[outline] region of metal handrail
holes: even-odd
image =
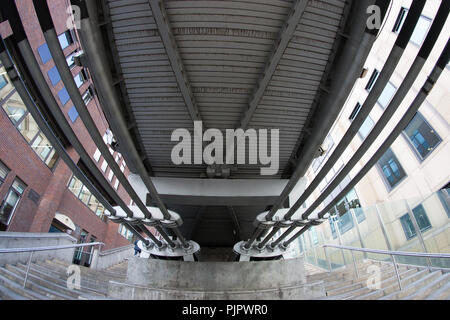
[[[28,252],[47,251],[63,249],[67,249],[74,248],[92,246],[98,245],[102,246],[105,244],[102,242],[93,242],[91,243],[77,244],[69,245],[53,246],[39,247],[17,248],[0,248],[0,253],[15,253]]]
[[[351,251],[354,268],[357,280],[359,277],[358,270],[356,264],[356,260],[354,256],[354,251],[369,253],[381,254],[390,255],[393,263],[397,278],[400,290],[402,290],[401,278],[400,277],[396,261],[394,256],[408,256],[428,258],[450,258],[450,254],[432,253],[407,252],[403,251],[393,251],[387,250],[371,249],[352,247],[339,245],[325,244],[323,246],[328,265],[329,272],[332,272],[331,264],[327,250],[327,248],[332,248]],[[431,269],[431,266],[428,267]]]
[[[91,243],[76,244],[68,245],[54,246],[38,247],[16,248],[0,248],[0,253],[16,253],[31,252],[28,261],[27,268],[24,280],[23,287],[25,289],[28,277],[32,259],[34,252],[47,251],[66,249],[85,247],[91,246],[95,246],[97,245],[102,246],[105,244],[102,242],[93,242]]]

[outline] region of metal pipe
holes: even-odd
[[[28,279],[29,272],[31,265],[32,259],[34,252],[35,251],[31,251],[28,262],[25,276],[23,286],[23,288],[26,288],[26,284]]]
[[[274,248],[282,241],[293,231],[298,227],[296,226],[295,225],[290,227],[282,234],[273,242],[269,245],[272,248]]]
[[[90,21],[90,16],[95,4],[93,1],[85,1],[86,8],[80,3],[83,14],[81,18],[80,40],[90,63],[89,68],[97,89],[105,100],[108,111],[114,117],[108,117],[114,119],[115,127],[115,134],[120,144],[121,148],[125,148],[129,156],[132,160],[137,170],[153,199],[162,213],[165,219],[170,219],[170,215],[166,207],[157,192],[156,188],[150,178],[139,154],[131,137],[124,119],[121,112],[120,100],[114,90],[112,82],[112,76],[107,64],[108,59],[105,57],[102,39],[98,26]],[[37,2],[40,0],[33,0]]]
[[[312,213],[334,190],[350,172],[376,140],[389,122],[397,110],[419,75],[436,42],[448,16],[449,2],[442,2],[439,10],[423,45],[400,87],[397,91],[389,105],[384,112],[379,120],[364,141],[345,166],[307,210],[303,213],[302,218],[307,219]],[[293,206],[285,216],[287,218],[292,217],[296,210],[297,206]],[[340,144],[344,143],[346,148],[351,140],[343,139]],[[338,157],[342,154],[343,150],[339,149]]]
[[[335,149],[319,172],[314,178],[307,188],[285,216],[285,220],[291,218],[295,213],[303,204],[314,191],[332,168],[348,146],[348,145],[355,136],[375,105],[378,99],[395,70],[403,54],[408,42],[419,19],[422,11],[425,5],[426,0],[415,0],[411,6],[404,24],[378,78],[360,110],[343,137]]]
[[[385,153],[388,149],[414,117],[420,107],[421,106],[439,78],[449,61],[450,51],[450,42],[448,41],[439,59],[430,75],[403,117],[388,137],[362,169],[358,173],[347,185],[319,214],[319,218],[323,218],[331,208],[333,206],[349,192],[368,172],[378,161]],[[447,4],[450,2],[442,2]]]
[[[161,226],[155,226],[155,228],[161,235],[167,243],[171,248],[175,248],[176,246],[176,244],[171,240],[169,236]]]
[[[304,227],[300,230],[282,245],[285,247],[289,247],[288,246],[305,232],[310,229],[311,225],[310,227],[309,225]],[[285,233],[281,236],[284,236],[284,238],[280,240],[283,240],[286,236],[287,238],[287,234]],[[312,244],[311,245],[312,247]]]
[[[400,292],[402,289],[401,279],[399,273],[398,268],[396,262],[395,256],[393,255],[391,255],[391,259],[393,263],[394,268],[396,275],[399,287]]]
[[[272,231],[266,236],[262,242],[258,244],[258,248],[260,249],[264,248],[264,247],[270,240],[281,228],[279,227],[273,227]]]

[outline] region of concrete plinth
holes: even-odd
[[[178,299],[201,300],[218,299],[233,300],[238,299],[242,300],[249,299],[283,299],[300,300],[311,299],[324,296],[325,292],[323,282],[307,284],[304,269],[304,263],[302,259],[256,262],[190,262],[157,260],[133,258],[129,260],[127,278],[126,283],[110,282],[108,292],[110,297],[122,299],[151,300]]]

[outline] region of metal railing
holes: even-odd
[[[0,253],[4,254],[5,253],[16,253],[31,252],[29,257],[23,285],[25,289],[31,265],[32,259],[34,252],[47,251],[67,249],[78,248],[93,246],[100,245],[98,246],[102,246],[105,244],[102,242],[93,242],[91,243],[75,244],[71,245],[51,246],[36,247],[18,248],[0,248]]]
[[[402,290],[401,280],[396,261],[395,256],[404,256],[428,258],[437,258],[450,259],[450,254],[434,253],[420,253],[414,252],[394,251],[374,249],[369,249],[353,247],[338,245],[325,244],[323,246],[325,253],[329,270],[329,272],[332,272],[331,264],[327,250],[327,248],[333,248],[343,250],[348,250],[351,252],[356,278],[357,279],[359,278],[358,267],[357,269],[356,260],[354,255],[354,251],[366,253],[383,254],[390,256],[393,264],[397,279],[400,290]],[[431,269],[430,264],[427,268]]]

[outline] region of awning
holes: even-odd
[[[69,217],[65,215],[60,213],[57,213],[56,212],[54,220],[55,219],[70,229],[72,229],[74,232],[76,229],[76,227],[74,223]]]

